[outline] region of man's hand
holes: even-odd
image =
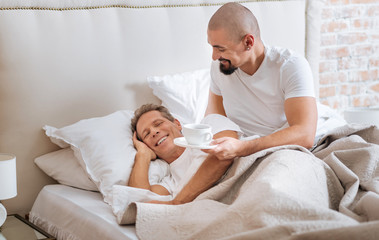
[[[137,152],[146,156],[149,156],[150,160],[153,160],[157,158],[156,154],[144,143],[138,140],[137,137],[136,132],[134,132],[133,138],[133,142],[135,149],[136,147]]]
[[[170,195],[167,189],[160,185],[150,185],[148,174],[149,169],[151,160],[153,160],[157,158],[156,154],[144,143],[138,140],[137,136],[135,131],[133,137],[133,141],[134,147],[138,150],[135,157],[135,161],[128,182],[128,186],[149,190],[160,195]]]
[[[211,145],[217,145],[215,148],[211,149],[203,149],[202,151],[211,155],[217,156],[216,157],[220,160],[228,160],[233,159],[236,157],[241,156],[244,148],[244,141],[229,137],[222,137],[212,141]]]

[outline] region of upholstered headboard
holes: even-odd
[[[61,127],[85,118],[100,116],[122,109],[133,109],[147,102],[159,102],[146,83],[146,76],[171,74],[208,68],[211,62],[211,48],[207,42],[206,30],[209,17],[225,2],[217,0],[191,1],[158,0],[132,1],[128,0],[100,1],[75,0],[69,1],[50,0],[14,1],[0,1],[0,152],[15,153],[17,160],[18,197],[3,202],[9,213],[25,213],[29,211],[36,196],[43,186],[54,181],[44,174],[34,163],[34,158],[57,149],[44,134],[42,126],[46,124]],[[291,0],[285,1],[256,1],[239,1],[255,13],[261,26],[262,37],[267,44],[289,47],[305,55],[310,63],[315,77],[317,90],[318,68],[319,1]]]

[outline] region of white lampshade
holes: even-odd
[[[17,194],[17,187],[16,166],[16,158],[14,155],[10,154],[4,154],[0,153],[0,200],[3,200],[15,197]]]

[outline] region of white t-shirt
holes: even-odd
[[[186,148],[186,149],[181,156],[170,164],[169,165],[169,169],[170,175],[169,175],[162,179],[162,181],[157,184],[164,186],[170,193],[174,197],[175,197],[196,172],[200,166],[207,156],[207,154],[198,149]]]
[[[223,97],[223,103],[226,114],[230,119],[238,125],[247,136],[257,135],[264,136],[271,134],[287,123],[287,121],[284,110],[284,101],[289,98],[308,96],[314,97],[313,76],[309,64],[306,59],[290,50],[277,47],[273,47],[265,46],[265,57],[259,69],[251,76],[239,69],[230,75],[225,75],[219,71],[219,61],[213,61],[211,69],[211,83],[210,88],[213,93]]]
[[[170,164],[169,165],[169,175],[163,178],[161,182],[157,184],[164,186],[170,193],[174,198],[188,182],[197,171],[200,166],[208,155],[200,150],[201,149],[186,148],[182,155]],[[201,122],[208,124],[212,126],[212,134],[214,135],[219,132],[223,131],[228,130],[236,131],[239,135],[243,135],[241,129],[234,123],[229,119],[221,115],[216,114],[212,114],[205,117]]]

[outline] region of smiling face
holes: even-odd
[[[213,47],[212,59],[220,61],[220,71],[225,74],[231,74],[238,68],[251,75],[259,66],[259,61],[256,60],[262,55],[264,50],[263,43],[260,43],[260,30],[257,20],[252,12],[247,8],[239,3],[229,2],[220,7],[211,18],[209,22],[207,34],[209,44]]]
[[[236,42],[229,39],[227,32],[222,29],[212,30],[208,30],[208,43],[213,47],[212,58],[214,60],[220,60],[220,71],[227,75],[231,74],[246,61],[246,57],[247,57],[244,44],[243,44],[242,40],[236,43]]]
[[[182,128],[178,120],[171,121],[164,117],[162,115],[159,111],[154,110],[144,113],[139,119],[136,126],[137,135],[146,145],[154,151],[159,158],[164,160],[170,163],[179,157],[185,149],[174,144],[174,139],[178,137],[182,137],[181,130]]]

